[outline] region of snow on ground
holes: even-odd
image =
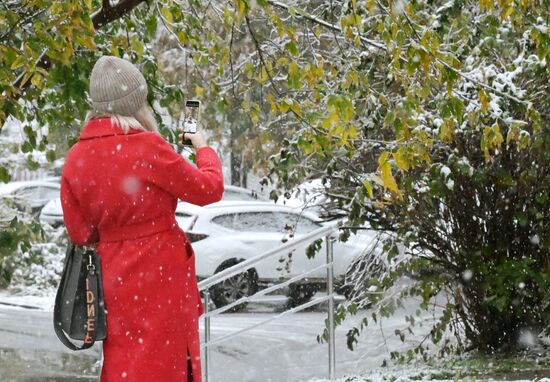
[[[0,290],[0,305],[4,308],[20,309],[27,307],[44,311],[53,311],[55,299],[55,291],[51,290],[39,296],[33,295],[14,294],[6,290]]]
[[[325,306],[316,310],[298,313],[278,319],[212,347],[210,357],[210,382],[328,382],[328,344],[319,344],[315,338],[323,331],[326,315]],[[48,376],[65,376],[78,370],[91,378],[99,373],[99,369],[90,367],[99,359],[99,348],[77,353],[64,349],[51,328],[53,296],[34,297],[14,296],[2,291],[0,297],[0,357],[14,357],[14,364],[26,365],[26,376],[41,375],[47,361]],[[336,382],[376,382],[380,381],[405,382],[416,380],[458,380],[447,372],[421,364],[380,368],[384,359],[389,359],[389,349],[402,351],[414,346],[426,335],[434,318],[429,312],[420,317],[422,326],[417,328],[414,336],[407,337],[403,343],[393,335],[394,330],[404,326],[404,315],[414,311],[419,303],[415,300],[408,300],[396,315],[382,321],[382,326],[369,326],[362,335],[355,351],[347,350],[345,333],[370,312],[362,311],[357,315],[346,320],[336,330]],[[283,311],[281,303],[251,303],[245,312],[224,314],[212,318],[212,340],[256,324]],[[2,305],[8,303],[38,306],[41,310]],[[515,381],[533,380],[518,374],[517,378],[502,378]],[[26,343],[28,348],[13,351],[5,351]],[[200,327],[202,339],[204,335],[204,321],[201,319]],[[70,362],[59,362],[55,359],[70,357]],[[15,378],[15,382],[32,380]],[[7,366],[11,360],[2,359]],[[537,380],[550,382],[549,378]],[[486,381],[496,381],[499,379],[486,379]],[[203,351],[203,370],[205,365]]]

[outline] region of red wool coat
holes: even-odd
[[[188,239],[175,220],[175,211],[178,198],[201,206],[221,200],[224,189],[220,158],[211,147],[197,149],[196,156],[197,168],[180,156],[159,134],[132,129],[126,134],[108,118],[93,119],[84,127],[79,140],[68,153],[62,175],[61,196],[65,224],[72,241],[79,245],[96,243],[102,264],[104,292],[108,328],[107,337],[103,344],[104,360],[101,375],[101,382],[135,381],[140,382],[188,382],[187,364],[191,361],[193,382],[201,381],[198,318],[204,311],[196,283],[194,251]]]

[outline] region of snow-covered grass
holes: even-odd
[[[399,382],[420,381],[514,381],[518,382],[531,381],[550,382],[550,354],[542,348],[537,351],[533,351],[513,357],[495,356],[488,356],[471,353],[462,357],[454,356],[443,359],[431,360],[425,363],[401,365],[395,365],[387,367],[373,369],[357,375],[350,375],[335,380],[334,382]],[[328,382],[328,379],[311,379],[307,382]]]

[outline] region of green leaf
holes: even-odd
[[[299,52],[297,47],[295,43],[291,41],[290,41],[285,44],[285,49],[292,55],[296,57],[299,56]]]
[[[0,181],[4,182],[5,183],[9,182],[11,180],[11,176],[9,172],[5,167],[1,166],[0,167]]]
[[[301,87],[301,79],[300,81],[301,76],[300,69],[296,63],[295,62],[291,62],[289,66],[288,77],[287,81],[288,81],[289,86],[290,86],[295,89],[300,89]]]
[[[55,161],[56,157],[56,154],[54,150],[50,150],[46,153],[46,157],[48,161],[48,162],[52,163],[51,162]]]

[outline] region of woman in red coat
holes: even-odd
[[[201,381],[198,319],[203,309],[196,282],[194,253],[190,242],[175,221],[175,211],[178,198],[201,206],[221,200],[224,188],[220,159],[214,150],[206,144],[200,133],[186,134],[185,138],[191,140],[196,150],[196,168],[179,155],[159,134],[152,114],[145,105],[147,92],[145,80],[139,71],[128,61],[114,57],[104,56],[96,62],[90,80],[90,95],[93,106],[77,142],[68,153],[62,175],[61,197],[65,223],[71,240],[78,245],[95,245],[102,262],[104,294],[107,313],[107,337],[103,344],[102,382],[127,381],[152,382]]]

